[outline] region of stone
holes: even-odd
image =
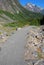
[[[27,50],[25,53],[25,59],[26,61],[29,60],[37,60],[37,58],[39,62],[40,59],[44,59],[44,29],[43,31],[41,27],[39,28],[34,29],[36,28],[33,29],[33,28],[29,31],[27,35],[28,35],[27,42],[26,46]],[[30,61],[26,63],[28,63],[28,65],[31,65],[31,63],[29,63],[33,61]],[[32,65],[36,65],[34,64],[32,63]]]

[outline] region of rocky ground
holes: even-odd
[[[29,31],[27,34],[27,39],[26,37],[27,43],[25,47],[26,51],[25,49],[25,61],[26,61],[28,65],[44,65],[44,26],[40,26],[42,27],[34,27],[30,30]]]
[[[28,64],[28,65],[44,65],[44,26],[41,26],[41,27],[29,26],[29,27],[24,27],[24,28],[22,28],[22,29],[21,28],[18,28],[18,30],[15,32],[14,33],[12,32],[13,35],[12,36],[10,36],[10,38],[7,40],[6,37],[8,37],[8,33],[5,31],[0,30],[0,41],[1,39],[3,40],[6,39],[7,41],[5,41],[4,46],[3,45],[0,46],[0,57],[1,59],[0,59],[0,63],[1,65],[14,65],[15,64],[15,65],[27,65]],[[26,61],[26,64],[24,63],[24,60]],[[25,54],[24,54],[24,50],[25,50]],[[15,51],[16,51],[16,54],[15,54]],[[4,55],[6,53],[6,55]],[[8,57],[8,55],[10,56]],[[21,56],[22,58],[20,58]],[[17,61],[15,62],[15,60]],[[8,63],[6,64],[6,62]],[[25,38],[26,38],[26,41]],[[25,49],[24,49],[25,46]],[[26,42],[27,41],[27,43]],[[14,51],[14,50],[16,50]],[[14,51],[14,53],[13,52]],[[23,56],[23,55],[25,55]],[[24,56],[26,56],[24,57]],[[12,62],[10,63],[10,62]],[[17,63],[17,62],[19,62]],[[21,29],[21,30],[20,29]],[[1,42],[0,42],[1,43]],[[1,46],[2,46],[2,47]],[[15,47],[14,47],[15,46]],[[7,50],[7,51],[6,51]],[[11,51],[11,52],[10,52]],[[15,55],[14,54],[15,54]],[[3,57],[4,56],[4,57]],[[23,56],[23,57],[22,57]],[[5,58],[6,58],[6,59]],[[21,61],[21,62],[20,62]],[[22,63],[21,63],[22,62]]]
[[[6,27],[2,25],[4,24],[0,23],[0,43],[1,43],[5,42],[8,38],[8,37],[12,35],[10,34],[14,34],[15,28],[11,27]]]

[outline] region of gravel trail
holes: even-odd
[[[24,60],[24,52],[25,48],[24,47],[26,43],[26,36],[29,31],[32,27],[30,25],[29,27],[25,27],[20,30],[15,32],[14,34],[10,36],[8,40],[1,46],[0,57],[0,65],[27,65],[25,61]]]

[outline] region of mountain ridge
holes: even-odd
[[[3,22],[3,21],[8,22],[18,22],[18,21],[26,23],[24,22],[31,22],[35,19],[37,19],[37,20],[42,18],[42,14],[29,11],[20,4],[18,0],[0,0],[0,4],[1,2],[3,3],[1,4],[0,5],[1,5],[0,8],[0,21]],[[9,6],[9,7],[8,8],[8,6]]]
[[[28,3],[23,7],[30,11],[40,13],[44,14],[44,12],[41,11],[44,11],[44,9],[36,5],[31,3]]]

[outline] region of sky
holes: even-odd
[[[28,2],[36,5],[42,8],[44,8],[44,0],[20,0],[18,1],[22,4],[20,5],[24,5],[23,6],[27,4]]]

